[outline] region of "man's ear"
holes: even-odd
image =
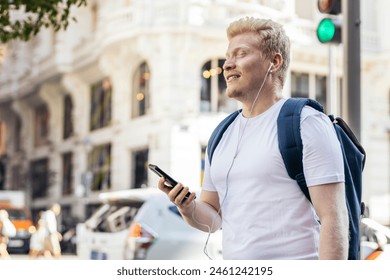
[[[272,70],[273,72],[279,70],[281,67],[283,63],[283,59],[281,54],[280,53],[276,53],[271,61],[271,62],[273,66],[272,65]]]

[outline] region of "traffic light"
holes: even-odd
[[[318,0],[318,8],[320,12],[324,14],[328,14],[328,17],[322,19],[318,25],[317,30],[317,34],[318,40],[322,43],[341,43],[341,32],[342,24],[341,20],[338,16],[341,12],[341,0]]]

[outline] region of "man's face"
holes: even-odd
[[[252,33],[244,33],[234,37],[230,40],[226,55],[226,60],[224,66],[224,75],[227,85],[227,96],[241,100],[247,98],[256,94],[260,87],[266,74],[268,66],[258,46],[258,42],[256,39],[256,34]]]

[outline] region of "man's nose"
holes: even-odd
[[[226,71],[233,69],[235,65],[232,59],[226,59],[223,65],[223,70]]]

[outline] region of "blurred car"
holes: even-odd
[[[386,227],[372,219],[368,218],[362,218],[360,223],[361,243],[361,260],[367,260],[390,259],[390,228]]]
[[[157,260],[168,259],[207,259],[204,249],[208,234],[193,228],[184,221],[177,209],[160,190],[152,188],[146,188],[103,193],[100,196],[102,204],[86,222],[77,225],[77,254],[82,259],[110,259],[114,260],[127,259],[153,259]],[[219,231],[211,236],[206,248],[208,256],[213,259],[222,259],[222,243],[221,232]]]
[[[22,207],[16,207],[10,206],[2,208],[9,213],[9,218],[14,225],[16,229],[16,236],[9,238],[7,249],[9,253],[22,253],[24,254],[29,252],[30,245],[30,241],[31,233],[36,229],[33,225],[30,211],[26,208]]]
[[[24,191],[4,190],[0,190],[0,209],[3,209],[7,211],[9,218],[15,227],[16,229],[16,236],[10,237],[7,249],[9,253],[28,253],[29,251],[31,233],[36,229],[33,225],[30,209],[26,207],[26,195]]]
[[[76,226],[62,226],[61,231],[60,230],[61,236],[60,245],[62,254],[76,254],[77,250],[76,251],[77,241],[76,230]]]

